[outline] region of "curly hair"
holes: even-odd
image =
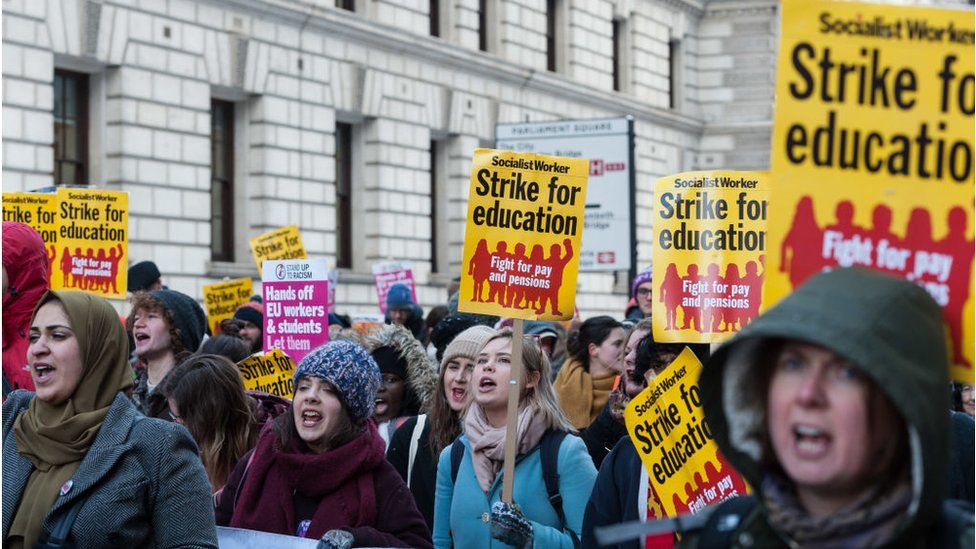
[[[162,301],[145,292],[138,292],[132,298],[131,302],[132,308],[126,320],[126,328],[128,332],[132,333],[136,313],[140,311],[161,313],[169,329],[170,339],[170,347],[174,356],[178,356],[185,351],[193,351],[185,349],[182,340],[181,332],[176,326],[173,314],[171,310],[165,307]]]

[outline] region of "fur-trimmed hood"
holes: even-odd
[[[371,353],[382,347],[393,347],[407,363],[408,374],[406,382],[410,386],[421,403],[426,402],[433,395],[437,382],[437,364],[432,362],[421,344],[408,329],[400,325],[391,324],[378,327],[367,334],[362,343],[365,348]]]

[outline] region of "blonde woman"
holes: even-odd
[[[444,449],[439,460],[434,521],[434,541],[435,547],[543,547],[572,547],[577,544],[585,505],[595,479],[596,471],[583,443],[577,436],[559,406],[551,384],[549,361],[534,341],[522,339],[523,374],[517,425],[517,454],[512,505],[501,502],[503,458],[513,338],[511,330],[505,329],[490,339],[478,354],[470,388],[473,398],[464,415],[464,433],[455,444]],[[558,473],[558,486],[547,487],[544,476],[547,471],[551,478]],[[561,505],[551,504],[549,496],[555,489],[561,497]],[[547,462],[557,470],[545,471]]]

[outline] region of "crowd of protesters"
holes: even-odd
[[[217,547],[217,525],[320,540],[319,547],[596,547],[600,527],[665,518],[637,449],[626,434],[623,410],[686,346],[654,341],[651,328],[652,270],[641,271],[632,282],[630,306],[618,319],[603,315],[567,323],[526,322],[522,340],[515,338],[508,319],[457,312],[457,286],[425,317],[406,286],[394,285],[387,295],[386,324],[356,332],[348,318],[330,312],[330,340],[296,364],[292,399],[246,390],[236,363],[262,350],[263,309],[258,297],[243,305],[213,334],[197,300],[166,287],[157,266],[146,261],[130,267],[130,313],[121,320],[108,301],[81,291],[49,291],[46,254],[38,233],[23,224],[3,223],[3,539],[10,547]],[[858,269],[840,269],[816,276],[710,353],[706,345],[689,346],[705,365],[699,384],[705,418],[724,457],[748,480],[753,493],[715,506],[701,528],[631,540],[617,547],[971,547],[973,538],[974,398],[971,385],[950,385],[945,332],[940,309],[924,290],[910,282]],[[501,500],[509,394],[519,390],[512,502]],[[508,384],[516,345],[522,360],[521,385]]]

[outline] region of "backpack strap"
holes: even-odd
[[[409,449],[407,475],[407,486],[411,487],[412,473],[419,444],[419,440],[425,427],[427,417],[425,413],[418,416],[411,435]]]
[[[457,476],[464,452],[464,444],[458,437],[453,443],[451,449],[451,477],[452,483],[456,483]]]
[[[561,430],[550,430],[543,437],[540,442],[541,467],[548,498],[562,525],[564,531],[570,534],[575,548],[580,547],[580,541],[577,534],[567,525],[563,507],[563,500],[559,491],[558,456],[560,447],[568,432]]]

